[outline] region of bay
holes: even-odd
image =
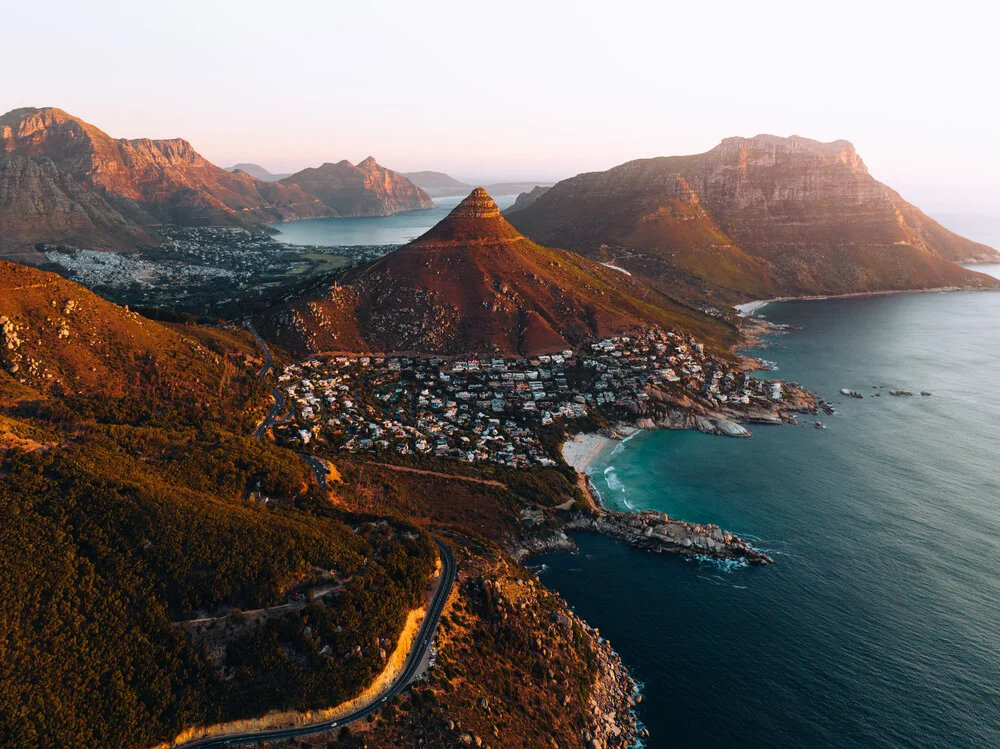
[[[400,213],[390,216],[307,219],[269,224],[277,233],[275,239],[288,244],[331,247],[390,245],[401,245],[417,238],[442,220],[465,196],[434,198],[437,208]],[[504,210],[515,202],[517,195],[492,196],[500,209]]]
[[[644,689],[640,717],[652,733],[646,746],[863,747],[1000,747],[1000,314],[1000,292],[960,292],[784,302],[761,310],[770,320],[796,327],[756,354],[778,364],[773,376],[793,380],[837,404],[838,415],[803,418],[799,426],[754,427],[754,439],[735,440],[688,432],[643,432],[591,464],[592,480],[606,502],[616,508],[652,508],[689,521],[715,522],[748,538],[776,558],[775,566],[740,568],[639,551],[605,538],[579,536],[580,554],[545,554],[542,579],[613,643]],[[865,393],[861,401],[839,395],[845,386]],[[890,397],[889,389],[913,390],[914,397]],[[811,425],[818,417],[829,427],[821,431]]]

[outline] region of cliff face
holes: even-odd
[[[163,223],[186,225],[239,225],[265,221],[332,215],[332,211],[315,198],[294,187],[262,182],[243,172],[229,173],[205,160],[186,140],[115,139],[95,127],[56,108],[14,110],[0,117],[0,153],[32,159],[47,158],[59,173],[105,202],[130,222],[150,226]],[[45,215],[38,214],[34,233],[49,242],[57,238],[45,234]],[[126,231],[115,238],[117,245],[134,246],[135,238]]]
[[[336,163],[326,163],[317,168],[307,168],[280,181],[281,185],[300,189],[316,197],[327,207],[342,216],[384,216],[407,211],[425,209],[436,207],[429,195],[403,175],[383,167],[371,156],[353,166],[347,159]]]
[[[956,267],[953,262],[1000,258],[994,250],[949,232],[873,177],[848,141],[821,143],[800,137],[782,138],[764,135],[753,138],[730,138],[703,155],[635,160],[605,172],[584,174],[558,184],[527,207],[510,214],[511,222],[535,240],[593,254],[602,244],[639,254],[633,261],[639,271],[663,281],[672,274],[687,274],[713,288],[761,296],[768,294],[840,293],[953,285],[974,286],[989,283],[980,276]]]
[[[151,243],[155,241],[143,227],[124,217],[97,194],[84,188],[68,175],[59,171],[49,159],[42,157],[33,159],[16,156],[0,156],[0,255],[39,242],[81,244],[102,249],[120,249],[140,243]]]

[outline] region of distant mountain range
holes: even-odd
[[[582,174],[560,182],[542,194],[527,195],[507,213],[512,224],[536,241],[615,262],[671,291],[703,294],[724,300],[785,295],[831,294],[937,287],[995,285],[993,280],[959,267],[956,262],[1000,262],[1000,253],[947,230],[872,177],[849,141],[823,143],[795,136],[788,138],[762,135],[752,138],[729,138],[705,154],[636,160],[603,172]]]
[[[264,181],[242,170],[225,171],[201,157],[186,140],[115,139],[91,125],[56,108],[22,108],[0,116],[0,255],[14,256],[38,243],[62,243],[114,250],[156,243],[155,226],[166,224],[186,226],[252,226],[265,222],[304,218],[350,215],[385,215],[399,211],[433,207],[432,201],[408,180],[368,159],[355,167],[344,162],[301,172],[280,182]],[[307,192],[295,180],[306,182],[320,193]]]
[[[467,195],[476,185],[464,183],[445,173],[433,171],[404,172],[404,176],[433,197],[442,197]],[[490,183],[483,186],[491,195],[515,195],[522,192],[529,191],[540,185],[544,186],[551,185],[551,181],[517,181],[513,182]]]
[[[440,223],[422,236],[366,268],[347,276],[342,283],[265,314],[258,327],[283,345],[298,351],[369,351],[456,354],[469,352],[530,355],[569,348],[590,339],[656,325],[691,330],[716,341],[727,333],[721,323],[659,293],[637,279],[572,252],[547,248],[526,239],[502,217],[498,207],[483,188],[477,188]]]
[[[224,169],[229,172],[242,171],[264,182],[275,182],[290,176],[290,174],[274,174],[258,164],[252,163],[240,163]]]

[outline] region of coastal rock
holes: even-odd
[[[635,547],[682,554],[703,554],[712,558],[740,560],[753,565],[765,565],[774,563],[770,557],[752,548],[746,541],[714,525],[704,525],[671,519],[666,514],[648,510],[637,513],[619,512],[575,513],[563,526],[566,530],[597,533],[622,540]]]

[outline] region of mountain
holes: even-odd
[[[264,182],[276,182],[290,175],[287,174],[273,174],[266,169],[259,165],[254,163],[240,163],[235,165],[225,168],[226,171],[231,173],[240,171]]]
[[[59,171],[51,160],[45,157],[31,158],[10,155],[0,157],[0,255],[14,255],[20,248],[30,248],[37,242],[62,243],[114,250],[141,244],[155,244],[155,239],[143,227],[120,214],[97,193],[86,189],[67,174]]]
[[[186,140],[114,139],[94,126],[55,108],[24,108],[11,111],[0,117],[0,153],[34,159],[47,157],[59,172],[86,189],[95,193],[129,221],[146,226],[168,223],[183,225],[245,225],[257,222],[330,215],[331,211],[315,198],[292,186],[263,182],[241,171],[230,173],[208,162]],[[119,242],[135,244],[126,232],[119,237]]]
[[[506,209],[505,214],[507,215],[526,208],[535,202],[551,188],[550,186],[536,186],[529,191],[521,192],[517,197],[513,205]]]
[[[411,243],[346,278],[343,283],[269,313],[259,327],[285,346],[301,351],[371,351],[451,354],[470,353],[532,354],[563,349],[592,338],[650,326],[680,327],[717,340],[728,335],[722,324],[668,298],[625,273],[567,251],[545,248],[525,238],[501,216],[499,209],[483,188],[477,188],[440,223]]]
[[[466,184],[443,172],[431,171],[420,171],[402,174],[416,185],[430,194],[436,196],[466,194],[474,186]]]
[[[407,211],[426,209],[436,207],[429,195],[402,175],[379,165],[373,157],[369,157],[355,165],[345,159],[337,163],[326,163],[316,168],[308,168],[281,180],[280,184],[299,188],[318,198],[326,206],[342,216],[384,216]]]
[[[465,183],[443,172],[429,171],[421,171],[403,174],[415,184],[433,197],[443,197],[465,195],[473,189],[473,185]],[[531,191],[535,187],[540,185],[547,186],[552,182],[526,181],[507,182],[486,184],[484,188],[492,195],[508,195]]]
[[[576,250],[589,255],[611,256],[666,288],[683,283],[723,297],[844,293],[949,286],[980,286],[994,283],[953,263],[1000,259],[996,251],[948,231],[872,177],[849,141],[823,143],[795,136],[789,138],[761,135],[751,138],[729,138],[706,154],[636,160],[603,172],[588,173],[560,182],[526,208],[510,213],[510,222],[536,241]]]

